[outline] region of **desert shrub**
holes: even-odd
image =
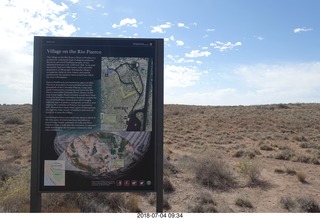
[[[289,175],[295,175],[298,173],[296,171],[290,168],[286,167],[286,173]]]
[[[296,155],[294,153],[292,150],[288,149],[284,149],[284,150],[280,152],[280,153],[275,156],[276,159],[285,160],[289,160]]]
[[[19,117],[13,116],[8,118],[7,117],[4,121],[4,124],[18,124],[16,125],[24,124],[24,121]]]
[[[56,212],[63,213],[77,213],[81,212],[79,208],[77,207],[75,203],[76,202],[73,198],[76,196],[69,194],[71,195],[64,193],[45,193],[41,195],[42,203],[41,211],[47,213],[58,213]]]
[[[294,198],[290,197],[282,197],[280,200],[280,205],[281,203],[282,207],[290,212],[320,212],[320,208],[318,204],[313,198],[305,197],[298,197]]]
[[[170,204],[167,196],[164,196],[163,199],[163,208],[164,210],[168,210],[171,209],[171,205]]]
[[[130,208],[128,208],[128,200],[131,200],[126,198],[125,194],[121,193],[108,193],[95,192],[91,193],[72,193],[64,195],[64,203],[71,205],[75,208],[79,209],[80,212],[95,212],[99,213],[106,212],[114,213],[121,212],[129,212]],[[131,201],[129,204],[132,208],[133,205]],[[52,204],[50,200],[49,205]]]
[[[296,171],[291,168],[287,167],[275,167],[274,172],[281,174],[284,174],[285,173],[289,175],[296,175],[297,173]]]
[[[284,209],[289,210],[287,211],[292,211],[296,208],[296,204],[294,200],[290,197],[281,197],[280,202],[280,203]]]
[[[263,145],[259,148],[262,150],[269,151],[273,151],[273,148],[271,146],[265,145]]]
[[[255,162],[251,160],[245,159],[239,163],[239,165],[240,173],[249,178],[249,182],[252,184],[256,184],[260,182],[261,182],[261,173],[262,169],[261,169],[260,165],[259,165]]]
[[[295,136],[294,139],[295,140],[299,142],[306,142],[309,140],[304,136]]]
[[[214,189],[226,190],[235,186],[236,182],[234,177],[229,167],[226,162],[218,158],[207,155],[207,156],[202,157],[194,166],[195,177],[197,181],[198,182],[203,185],[208,187]]]
[[[242,198],[237,198],[235,202],[235,204],[241,207],[252,208],[253,208],[253,206],[249,200]]]
[[[5,161],[4,161],[0,163],[0,186],[2,186],[7,180],[8,179],[15,176],[20,170],[21,169],[14,165],[13,165],[10,159]]]
[[[171,209],[171,206],[169,202],[168,197],[169,196],[165,195],[163,197],[163,208],[164,210],[168,210]],[[152,193],[148,198],[147,200],[149,204],[154,206],[155,205],[157,200],[156,201],[157,197],[155,193]]]
[[[173,185],[169,179],[168,177],[164,177],[163,180],[163,189],[165,193],[170,193],[174,191],[175,191],[175,189]]]
[[[22,157],[23,155],[23,151],[21,150],[21,146],[16,144],[17,143],[14,143],[9,145],[5,148],[8,150],[9,154],[13,156],[13,158],[17,159]]]
[[[302,172],[299,172],[296,174],[299,181],[303,183],[304,183],[308,182],[306,180],[306,174]]]
[[[297,203],[299,204],[299,208],[300,208],[302,212],[320,212],[320,208],[317,202],[312,198],[301,197],[297,199]]]
[[[320,163],[317,157],[306,156],[304,155],[300,155],[296,157],[293,161],[295,162],[299,162],[312,164],[319,165]]]
[[[168,160],[165,159],[164,161],[163,168],[164,176],[171,176],[169,175],[174,174],[178,173],[178,171],[176,167]]]
[[[126,202],[126,211],[129,212],[141,212],[141,210],[139,206],[139,199],[137,194],[131,194],[128,198]]]
[[[289,106],[286,104],[281,103],[277,105],[279,107],[277,108],[284,109],[289,109]]]
[[[318,150],[320,149],[320,146],[314,143],[307,142],[303,142],[298,145],[302,148],[312,148]]]
[[[20,173],[13,177],[9,177],[5,182],[0,189],[0,205],[2,208],[4,212],[29,212],[29,206],[30,198],[29,200],[30,192],[29,194],[30,188],[30,168],[27,168]]]
[[[275,167],[274,170],[275,174],[276,173],[282,174],[286,172],[285,171],[283,168],[279,167]]]
[[[234,157],[240,158],[241,157],[246,157],[250,159],[253,159],[255,157],[255,153],[251,151],[238,150],[233,156]],[[258,154],[257,152],[256,154]]]
[[[214,201],[211,195],[203,192],[202,192],[195,198],[194,203],[190,203],[188,207],[188,211],[191,213],[214,213],[218,212],[216,208],[217,203]]]

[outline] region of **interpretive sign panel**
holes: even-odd
[[[155,191],[157,182],[157,167],[157,161],[161,159],[157,151],[162,148],[163,108],[163,39],[125,39],[103,38],[35,37],[34,46],[33,142],[32,156],[33,172],[39,181],[38,188],[39,192],[52,191],[92,191],[96,190],[111,191]]]

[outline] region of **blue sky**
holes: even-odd
[[[0,31],[1,35],[0,54],[0,103],[14,104],[32,103],[32,93],[33,35],[88,37],[118,37],[161,38],[165,40],[164,86],[165,90],[165,104],[220,105],[243,105],[306,102],[320,102],[320,1],[316,0],[166,0],[159,1],[145,0],[37,0],[0,0]]]

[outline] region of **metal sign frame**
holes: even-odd
[[[50,37],[34,36],[34,43],[32,131],[31,195],[30,206],[30,212],[41,212],[41,193],[48,192],[91,192],[95,191],[104,192],[157,192],[156,212],[162,212],[163,192],[163,72],[164,44],[163,39],[145,39],[66,37]],[[106,161],[108,165],[93,170],[83,167],[84,163],[79,164],[79,160],[84,157],[70,159],[70,153],[76,151],[75,146],[81,147],[80,140],[84,142],[85,147],[91,147],[91,154],[106,155]],[[117,101],[111,98],[113,90],[110,81],[112,76],[115,82],[116,78],[123,84],[117,92],[122,94],[123,105],[116,105]],[[122,116],[122,109],[127,113],[125,126],[116,119]],[[97,148],[100,143],[102,148],[109,144],[109,152],[100,152]],[[73,182],[79,180],[84,183],[80,185]],[[102,87],[107,91],[108,95],[103,94]],[[136,109],[137,105],[142,105],[143,109]],[[134,101],[128,101],[130,97],[135,97]],[[106,168],[113,176],[106,174]],[[137,139],[144,139],[141,144]],[[108,119],[102,119],[105,114]],[[141,155],[136,151],[141,149]],[[98,131],[103,127],[105,131]],[[107,108],[106,113],[102,109]],[[110,104],[111,100],[116,103]],[[113,110],[113,114],[108,113]]]

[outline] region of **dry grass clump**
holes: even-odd
[[[287,173],[285,174],[291,175],[295,175],[297,174],[296,171],[290,168],[286,167],[275,167],[274,170],[275,173],[282,174]]]
[[[230,168],[225,161],[216,157],[211,157],[213,156],[209,154],[200,158],[197,163],[195,163],[194,167],[195,177],[197,181],[198,182],[203,185],[213,189],[226,190],[230,189],[236,185],[236,181],[231,171],[230,172]]]
[[[239,165],[238,166],[241,174],[249,178],[249,183],[252,185],[257,185],[261,183],[262,182],[261,177],[261,173],[262,169],[259,164],[252,160],[244,159],[239,163]]]
[[[285,149],[283,150],[278,154],[274,157],[277,159],[282,160],[289,160],[295,156],[294,152],[290,149]]]
[[[280,205],[281,203],[282,207],[290,212],[309,212],[311,213],[320,212],[320,208],[318,203],[312,198],[308,197],[299,197],[295,198],[289,197],[282,197],[280,200]]]
[[[241,207],[246,208],[253,208],[253,207],[252,203],[248,200],[244,198],[237,198],[235,202],[235,204]]]
[[[301,172],[297,172],[296,177],[297,175],[298,180],[302,183],[307,183],[306,178],[307,177],[305,173]]]
[[[163,197],[163,208],[164,210],[168,210],[171,209],[171,206],[169,202],[168,197],[169,196],[165,195]],[[154,206],[156,203],[156,198],[157,198],[155,193],[153,193],[149,196],[148,201],[149,204]]]
[[[46,193],[43,195],[42,208],[42,212],[80,212],[89,213],[87,212],[96,213],[110,213],[137,212],[141,212],[139,205],[139,197],[134,193],[130,194],[124,193],[115,193],[92,192],[88,193]]]
[[[14,116],[6,118],[3,122],[5,123],[3,124],[10,125],[19,125],[24,124],[24,122],[21,118],[16,116]]]
[[[313,156],[300,155],[298,156],[294,159],[292,160],[295,162],[307,163],[312,164],[319,165],[320,163],[317,157]]]
[[[21,173],[16,175],[17,176],[10,177],[5,181],[0,189],[0,206],[2,207],[2,211],[5,212],[29,212],[29,206],[30,198],[29,200],[30,192],[29,194],[30,188],[30,168],[23,170],[21,170]]]
[[[235,157],[239,158],[241,157],[245,157],[251,159],[253,159],[256,155],[254,152],[250,151],[239,150],[232,156]]]
[[[188,211],[191,213],[214,213],[218,212],[217,207],[216,209],[217,204],[213,199],[211,195],[206,193],[202,192],[195,198],[194,203],[190,204],[189,203]]]
[[[168,177],[164,177],[163,180],[163,189],[165,193],[171,193],[175,191],[175,189],[173,185]]]

